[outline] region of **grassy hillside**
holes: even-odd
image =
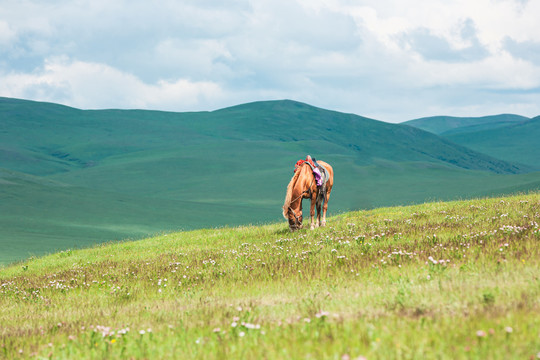
[[[253,160],[248,153],[253,153],[266,161],[277,148],[288,151],[306,148],[322,154],[332,152],[355,157],[355,161],[361,165],[372,164],[375,159],[398,161],[430,161],[467,169],[484,170],[500,173],[520,173],[520,168],[452,144],[431,134],[405,126],[381,122],[354,115],[329,111],[293,101],[272,101],[247,104],[212,112],[188,113],[172,113],[152,111],[128,111],[114,110],[84,111],[52,104],[0,98],[0,112],[2,116],[0,135],[2,141],[3,159],[10,169],[37,175],[57,174],[61,178],[66,170],[80,178],[84,175],[92,176],[103,165],[129,164],[141,158],[143,163],[171,159],[182,161],[176,164],[191,170],[191,165],[222,163],[221,168],[226,169],[231,156],[241,157],[233,163],[243,167],[239,160]],[[258,162],[249,162],[252,167]]]
[[[409,121],[404,123],[436,134],[450,141],[499,159],[523,164],[532,169],[540,170],[540,147],[537,142],[540,137],[540,117],[531,119],[520,116],[506,114],[502,115],[473,118],[462,118],[442,116],[425,118]]]
[[[464,145],[466,144],[470,148],[504,160],[512,159],[512,160],[529,166],[533,168],[540,169],[540,147],[539,143],[540,135],[540,116],[529,120],[501,128],[491,129],[480,131],[476,131],[459,134],[449,134],[444,137],[453,142]]]
[[[69,250],[8,267],[0,271],[0,358],[18,358],[43,357],[61,359],[187,358],[218,359],[226,358],[307,359],[332,358],[407,359],[484,359],[535,358],[539,352],[540,318],[540,287],[538,270],[540,265],[540,193],[510,197],[388,208],[348,213],[331,218],[327,228],[290,233],[285,223],[256,227],[243,227],[173,233],[139,241],[107,244],[80,251]]]
[[[480,131],[494,129],[508,126],[520,123],[529,120],[529,118],[512,114],[502,114],[498,115],[479,117],[463,117],[441,116],[435,116],[412,120],[402,123],[431,132],[438,135],[450,135],[468,132]]]
[[[416,203],[431,199],[448,199],[508,193],[513,190],[539,189],[540,173],[527,173],[528,167],[495,159],[410,126],[389,124],[354,115],[329,111],[293,101],[275,101],[252,103],[211,112],[183,113],[129,110],[86,111],[53,104],[2,98],[0,102],[0,219],[0,247],[10,250],[0,252],[0,264],[69,247],[82,247],[99,242],[127,238],[138,238],[169,230],[269,222],[279,220],[286,186],[290,179],[295,161],[309,154],[326,161],[334,167],[336,177],[329,210],[334,214],[349,210]]]
[[[124,239],[128,235],[132,238],[142,238],[152,234],[188,229],[221,226],[246,223],[254,208],[248,206],[220,204],[209,204],[186,201],[164,199],[101,191],[60,183],[42,178],[0,169],[0,228],[2,251],[0,251],[0,264],[4,264],[33,255],[39,255],[71,248],[76,249],[107,241]],[[258,209],[258,220],[261,222],[275,219],[275,208],[260,205]],[[221,214],[217,219],[208,214]]]

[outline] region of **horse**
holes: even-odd
[[[326,214],[328,206],[328,202],[333,185],[333,169],[328,163],[317,160],[317,163],[327,171],[329,177],[325,186],[317,187],[316,180],[311,168],[307,161],[301,164],[296,170],[288,185],[285,200],[283,207],[283,217],[288,220],[290,230],[294,231],[302,228],[302,199],[311,199],[311,205],[310,209],[311,223],[310,228],[312,230],[319,226],[323,227],[326,226]],[[315,205],[317,208],[317,222],[315,223],[314,214],[315,216]],[[321,219],[321,206],[322,204],[322,220]]]

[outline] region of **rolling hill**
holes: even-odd
[[[515,115],[506,114],[479,118],[467,118],[437,117],[427,118],[410,121],[403,123],[435,133],[450,141],[499,159],[522,164],[536,170],[540,170],[540,148],[539,144],[540,134],[540,116],[531,119]]]
[[[531,167],[485,155],[431,133],[407,125],[386,123],[351,114],[335,112],[288,100],[250,103],[210,112],[181,113],[135,110],[81,110],[55,104],[0,98],[0,209],[1,213],[0,246],[8,250],[0,253],[0,264],[37,254],[130,237],[138,238],[163,231],[278,221],[285,192],[295,162],[309,154],[333,164],[336,175],[336,184],[330,202],[330,213],[378,206],[416,203],[431,199],[448,199],[523,191],[540,188],[540,173],[530,173]]]
[[[501,128],[490,129],[459,134],[449,134],[444,137],[453,142],[466,145],[470,148],[504,160],[512,159],[512,161],[521,163],[536,169],[540,169],[540,116],[529,120]]]
[[[431,132],[438,135],[448,135],[457,134],[465,132],[472,132],[492,129],[504,127],[529,120],[529,118],[512,114],[502,114],[498,115],[479,117],[463,117],[441,116],[436,116],[423,118],[407,121],[403,123],[411,126]]]

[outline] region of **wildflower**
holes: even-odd
[[[122,335],[123,335],[127,334],[130,330],[129,326],[128,328],[127,326],[126,328],[118,330],[117,333],[117,334],[121,336]]]
[[[215,333],[219,332],[222,330],[218,327],[216,328],[214,328],[213,331]]]
[[[260,329],[260,324],[256,324],[246,323],[243,322],[242,324],[245,328],[250,329]]]
[[[114,344],[116,341],[116,339],[113,339],[109,342],[112,344]]]
[[[240,331],[238,335],[241,337],[244,337],[245,336],[245,332],[241,331],[241,333]]]
[[[140,330],[139,333],[141,335],[143,335],[147,332],[144,330]]]
[[[231,323],[231,327],[233,327],[233,328],[237,326],[238,325],[236,321],[235,321]]]
[[[488,336],[487,335],[486,332],[482,330],[478,330],[476,333],[477,336],[481,338],[484,337]]]
[[[509,326],[506,326],[504,329],[506,332],[507,333],[509,334],[513,332],[513,328]]]

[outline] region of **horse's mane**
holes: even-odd
[[[287,187],[287,191],[284,204],[283,207],[283,215],[285,219],[288,219],[287,214],[288,214],[288,210],[291,203],[293,190],[294,185],[300,174],[300,169],[298,169],[293,176],[290,181]]]

